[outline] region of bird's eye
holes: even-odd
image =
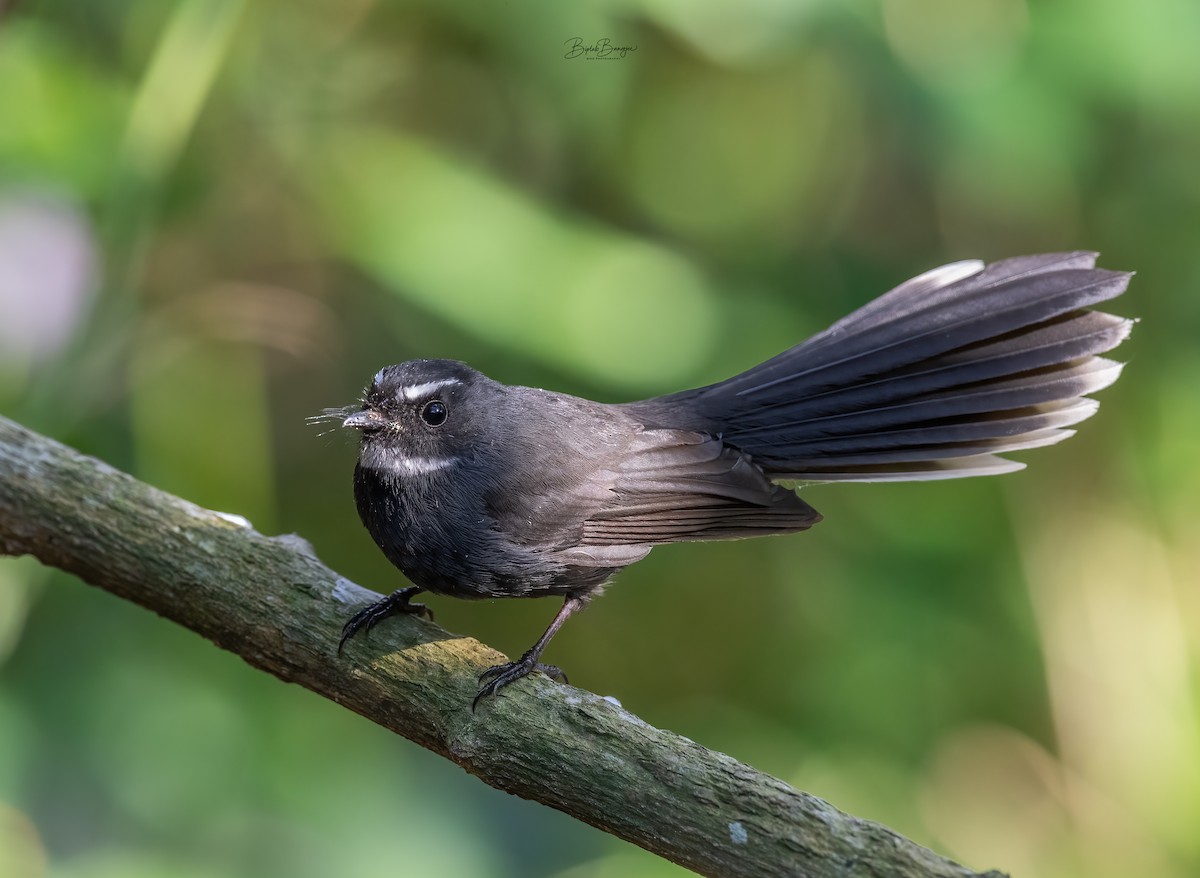
[[[448,415],[448,410],[445,404],[440,400],[434,400],[425,404],[420,411],[420,415],[423,421],[427,424],[434,427],[439,426],[444,423]]]

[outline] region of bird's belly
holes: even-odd
[[[424,542],[405,539],[398,545],[383,548],[391,561],[416,585],[431,592],[467,599],[570,595],[589,590],[611,576],[617,570],[564,564],[549,556],[533,553],[516,546],[493,545],[465,552],[459,547],[443,545],[435,540]]]
[[[611,576],[617,568],[588,567],[564,562],[552,548],[523,545],[501,532],[476,495],[455,497],[447,484],[440,490],[417,490],[402,480],[382,479],[376,474],[361,469],[356,473],[355,496],[360,518],[384,555],[416,585],[431,592],[467,599],[568,595],[590,590]]]

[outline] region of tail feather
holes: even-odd
[[[985,290],[1006,281],[1019,281],[1032,275],[1067,269],[1093,270],[1098,253],[1088,250],[1011,258],[986,265],[980,260],[968,260],[939,267],[907,281],[843,318],[805,344],[829,338],[834,339],[851,331],[860,331],[912,308],[915,301],[923,308],[932,308],[969,290]]]
[[[803,420],[874,407],[952,388],[975,384],[1078,360],[1109,351],[1126,338],[1133,322],[1099,312],[1083,311],[1019,334],[989,340],[931,359],[893,370],[878,378],[871,378],[796,398],[786,397],[756,407],[744,423],[756,424]]]
[[[791,444],[790,449],[793,453],[813,456],[822,455],[826,463],[836,455],[866,453],[922,446],[956,445],[984,441],[1003,442],[1009,440],[1020,443],[1027,434],[1055,431],[1066,433],[1066,429],[1092,416],[1099,404],[1089,399],[1077,399],[1072,401],[1046,404],[1003,414],[986,420],[968,421],[961,423],[944,423],[938,426],[913,427],[802,440]]]
[[[1026,327],[1030,327],[1118,295],[1127,283],[1127,276],[1116,272],[1067,270],[978,289],[965,288],[963,296],[915,310],[902,311],[887,321],[857,330],[834,343],[828,340],[809,348],[807,343],[792,349],[788,356],[771,365],[765,364],[732,379],[728,388],[741,397],[753,397],[757,404],[818,392],[922,361]]]
[[[768,443],[789,451],[792,444],[813,437],[856,435],[900,428],[907,424],[935,430],[938,422],[966,416],[980,422],[986,416],[1044,403],[1074,399],[1107,387],[1118,378],[1123,364],[1102,358],[1090,357],[1063,367],[1052,367],[998,380],[960,385],[933,394],[924,394],[874,407],[856,406],[832,413],[792,420],[773,419],[757,426],[741,426],[724,435],[729,443],[747,450],[749,442]],[[751,451],[760,463],[767,454]]]
[[[1047,429],[1027,432],[1017,437],[987,439],[969,442],[944,442],[934,445],[915,445],[827,456],[820,461],[823,468],[834,467],[842,468],[886,464],[904,464],[955,457],[968,457],[1036,448],[1055,444],[1075,434],[1074,430]],[[784,471],[777,471],[772,474],[777,478],[802,480],[808,478],[804,473],[791,473]]]
[[[1122,365],[1099,356],[1125,340],[1133,321],[1086,309],[1123,293],[1131,274],[1094,268],[1095,253],[1078,252],[1013,258],[985,266],[977,262],[954,263],[907,281],[805,342],[725,382],[637,405],[649,415],[685,401],[703,428],[721,435],[725,443],[748,453],[772,478],[792,480],[920,480],[1007,472],[1023,466],[996,454],[1052,444],[1073,434],[1068,428],[1093,414],[1098,404],[1084,397],[1115,382]]]

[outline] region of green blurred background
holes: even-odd
[[[966,861],[1024,876],[1200,875],[1199,581],[1200,577],[1200,7],[1194,0],[969,0],[506,2],[28,0],[0,4],[0,412],[204,505],[248,516],[262,532],[303,534],[328,564],[380,592],[402,584],[359,527],[350,494],[353,443],[305,426],[304,416],[351,401],[380,365],[425,355],[461,358],[497,378],[619,402],[716,380],[772,355],[911,275],[949,260],[1079,248],[1103,250],[1103,266],[1140,271],[1115,311],[1144,320],[1120,355],[1130,366],[1077,439],[1026,456],[1030,469],[1004,478],[938,484],[810,486],[804,494],[828,519],[805,536],[658,549],[557,637],[549,655],[581,686],[618,697],[632,711]],[[313,695],[265,676],[192,634],[34,562],[0,561],[0,876],[86,878],[157,876],[661,876],[683,871],[553,811],[488,789],[453,766]],[[440,623],[516,655],[535,639],[555,603],[432,600]],[[622,58],[564,58],[571,37],[637,47]]]

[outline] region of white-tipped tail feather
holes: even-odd
[[[1098,356],[1125,340],[1133,321],[1087,308],[1122,294],[1131,274],[1094,268],[1095,253],[1076,252],[1016,258],[987,265],[977,261],[954,262],[909,280],[805,342],[727,381],[684,394],[726,444],[748,453],[772,478],[801,481],[876,481],[950,478],[1007,472],[1023,465],[995,455],[1051,444],[1072,435],[1066,428],[1094,414],[1097,403],[1085,397],[1115,382],[1122,364]]]

